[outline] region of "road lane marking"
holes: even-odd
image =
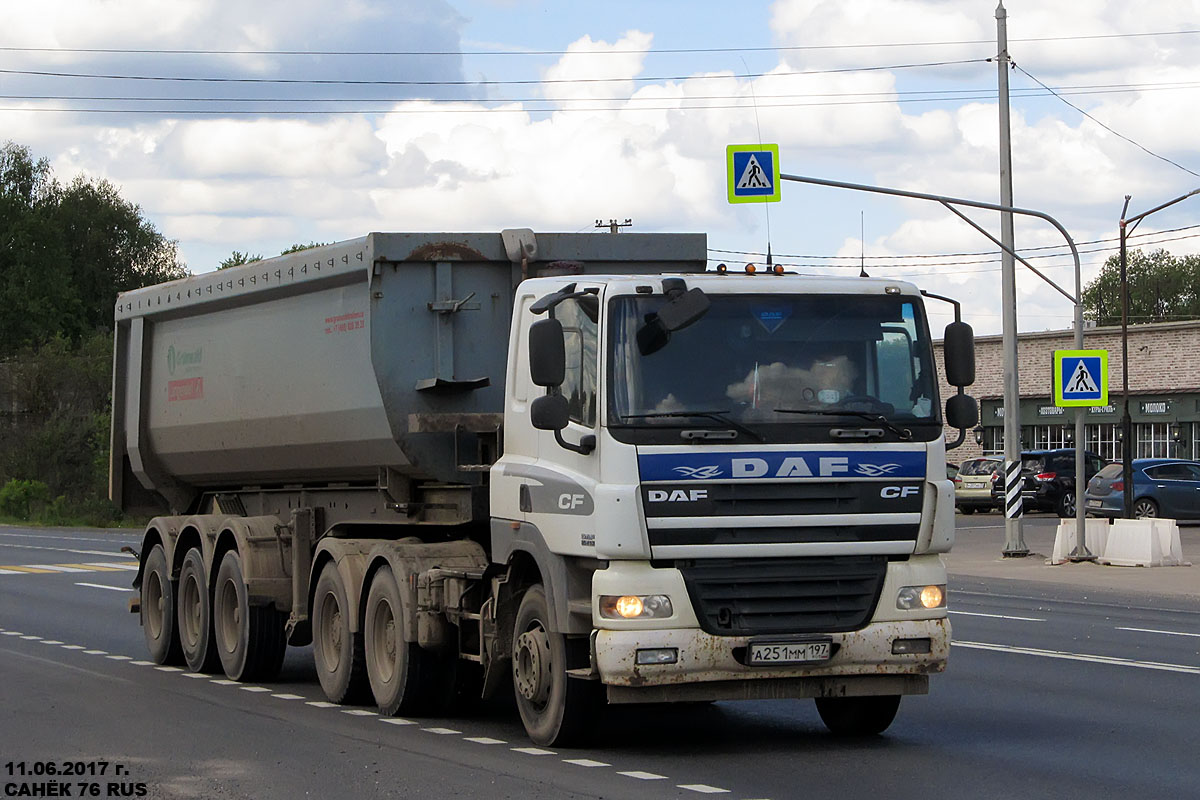
[[[105,657],[111,660],[124,661],[132,661],[131,657],[126,655],[116,654],[110,654]]]
[[[56,640],[42,640],[41,643],[45,645],[62,645],[63,642]]]
[[[557,755],[554,751],[533,747],[515,747],[510,750],[524,754],[537,756],[548,755]]]
[[[947,613],[958,615],[970,616],[1021,621],[1042,622],[1047,621],[1043,618],[1033,618],[1018,616],[994,614],[978,612],[971,612],[951,610]]]
[[[8,630],[2,632],[2,635],[9,636],[21,636],[22,634],[16,631],[6,631]]]
[[[127,555],[119,551],[104,551],[64,548],[29,545],[22,545],[5,543],[3,546],[9,548],[41,550],[45,550],[57,552],[64,552],[77,554],[92,555],[121,558]]]
[[[89,562],[86,566],[120,570],[135,571],[139,569],[137,563],[125,562]]]
[[[1200,634],[1196,633],[1173,631],[1150,629],[1131,627],[1117,627],[1116,630],[1136,632],[1154,633],[1158,634],[1189,637],[1200,637]]]
[[[305,704],[318,708],[337,708],[337,704],[324,701],[309,701]]]
[[[265,693],[273,691],[267,687],[251,686],[241,686],[239,690],[255,693]]]
[[[158,666],[154,668],[159,671],[181,673],[185,671],[182,668],[174,666]]]
[[[977,642],[954,641],[951,646],[1064,660],[1079,661],[1117,666],[1192,674],[1200,675],[1200,667],[1184,665],[1142,661],[1124,658],[1073,653]]]
[[[137,562],[125,561],[105,562],[46,564],[22,565],[5,565],[0,568],[0,574],[7,575],[36,574],[54,574],[126,571],[136,571],[138,567]]]
[[[396,717],[381,717],[380,721],[388,724],[400,726],[413,725],[418,724],[414,721]]]
[[[448,735],[461,734],[461,731],[442,727],[431,727],[427,728],[421,728],[422,731],[438,735]]]
[[[465,741],[486,745],[507,744],[506,740],[501,740],[489,737],[464,737]]]
[[[194,679],[206,679],[210,677],[209,675],[203,673],[193,672],[184,672],[182,676]]]
[[[270,695],[276,699],[292,700],[302,700],[305,698],[303,696],[294,694],[286,693],[278,693]]]
[[[607,767],[613,766],[608,763],[585,758],[579,758],[577,759],[563,759],[563,762],[569,764],[588,768]]]
[[[24,640],[40,640],[44,637],[34,635],[22,635],[20,638]]]
[[[342,713],[355,716],[378,716],[377,712],[364,709],[344,709]]]
[[[35,566],[17,566],[12,565],[4,567],[6,571],[12,573],[35,574],[49,574],[53,572],[52,570],[42,569]]]
[[[214,678],[211,682],[217,685],[228,686],[234,686],[239,685],[237,681],[221,678]]]
[[[83,582],[76,582],[75,585],[84,587],[126,592],[132,592],[133,590],[128,587],[120,587]]]
[[[641,771],[621,771],[616,774],[640,780],[666,780],[667,776]]]
[[[134,665],[141,666],[155,666],[156,662],[144,660],[134,660],[129,663]]]
[[[707,794],[725,793],[729,793],[729,790],[704,784],[681,784],[676,787],[690,791]]]
[[[90,649],[84,650],[84,654],[103,655],[107,655],[107,652],[102,650],[96,649]]]
[[[80,567],[61,565],[37,565],[45,569],[58,572],[70,573],[71,572],[77,573],[90,571],[91,570]]]

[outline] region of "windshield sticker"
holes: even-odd
[[[722,481],[754,479],[813,478],[924,478],[926,471],[926,455],[924,451],[844,450],[769,451],[765,452],[742,451],[730,453],[643,453],[638,456],[641,481],[658,481],[705,480]]]
[[[774,334],[790,317],[792,313],[791,307],[787,305],[763,306],[752,309],[752,313],[759,322],[769,334]]]

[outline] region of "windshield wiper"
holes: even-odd
[[[910,429],[902,429],[893,424],[885,415],[866,412],[846,410],[775,408],[776,413],[828,416],[851,416],[856,417],[879,424],[905,441],[911,440],[913,435]]]
[[[706,418],[721,424],[727,425],[741,433],[756,439],[761,442],[765,442],[766,438],[758,432],[728,417],[728,411],[720,410],[687,410],[681,411],[660,412],[641,414],[624,414],[618,416],[623,420],[665,418]]]

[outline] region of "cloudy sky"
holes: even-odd
[[[0,6],[0,138],[28,146],[65,181],[78,174],[112,180],[180,250],[192,272],[208,272],[233,250],[271,256],[293,244],[353,238],[371,231],[459,231],[527,227],[542,231],[592,231],[597,219],[633,219],[633,230],[707,232],[711,264],[761,262],[769,241],[776,260],[808,273],[858,273],[861,258],[870,274],[910,279],[931,290],[959,298],[978,334],[1000,332],[1000,267],[994,246],[939,205],[786,182],[780,204],[732,206],[725,199],[725,146],[732,143],[777,142],[785,172],[999,202],[995,0],[636,0],[593,4],[523,0],[171,0],[45,0]],[[1080,245],[1085,285],[1113,251],[1124,194],[1135,214],[1199,186],[1200,4],[1178,0],[1139,4],[1105,0],[1007,0],[1015,204],[1054,215]],[[1136,243],[1183,253],[1200,251],[1199,198],[1143,222]],[[1072,324],[1070,301],[1030,273],[1019,279],[1018,319],[1021,330],[1066,329]],[[1051,279],[1073,293],[1074,271],[1060,235],[1044,222],[1017,222],[1017,243]],[[998,236],[997,214],[972,215]]]

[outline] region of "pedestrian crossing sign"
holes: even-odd
[[[728,199],[730,203],[777,202],[781,200],[780,181],[779,149],[777,144],[758,144],[754,145],[727,145],[727,171]]]
[[[1106,350],[1055,350],[1053,364],[1054,386],[1054,405],[1061,407],[1079,407],[1104,406],[1108,404],[1108,354]]]

